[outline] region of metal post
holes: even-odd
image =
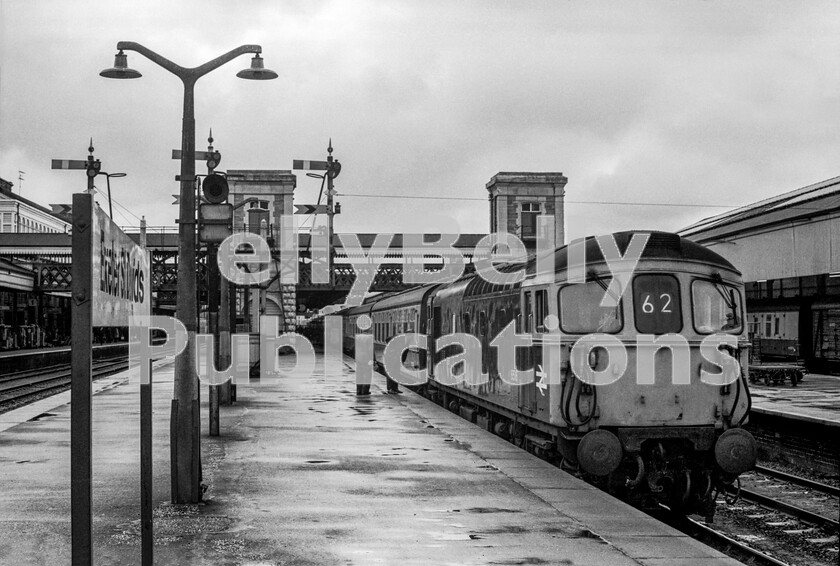
[[[229,293],[228,292],[229,304],[229,309],[228,313],[229,319],[229,325],[231,333],[236,332],[237,312],[237,302],[239,294],[236,287],[228,283]],[[236,401],[237,386],[233,383],[229,383],[229,392],[230,394],[229,403],[232,403]],[[229,357],[228,359],[230,362],[230,350],[228,353]]]
[[[153,562],[153,441],[152,384],[152,361],[148,360],[150,378],[148,384],[140,384],[140,402],[141,424],[140,430],[141,442],[141,460],[140,465],[141,487],[141,558],[143,566],[151,566]]]
[[[91,385],[92,369],[92,303],[93,207],[93,178],[88,176],[88,193],[73,195],[72,267],[71,336],[73,346],[71,353],[71,502],[72,566],[89,566],[93,563],[92,552],[92,389]]]
[[[140,456],[141,496],[141,560],[142,566],[152,566],[154,561],[153,554],[153,409],[153,392],[152,388],[153,376],[153,362],[149,359],[149,384],[140,384],[140,407],[141,419],[140,432],[141,452]],[[147,236],[147,229],[145,217],[141,217],[140,227],[140,245],[146,254]]]
[[[220,367],[229,367],[231,360],[230,342],[231,338],[231,322],[230,318],[231,288],[228,280],[223,277],[219,277],[220,289],[220,293],[219,306],[217,318],[219,341],[219,361]],[[219,403],[225,405],[231,405],[231,382],[227,381],[219,387]]]
[[[112,201],[110,185],[110,174],[106,174],[106,180],[108,196],[109,212],[109,216],[113,221],[114,217],[113,214]]]
[[[327,159],[329,167],[325,174],[327,178],[327,203],[328,225],[328,264],[329,282],[330,288],[334,288],[334,271],[333,267],[334,261],[334,250],[333,246],[334,228],[334,212],[333,208],[334,204],[333,195],[333,179],[334,175],[332,170],[334,161],[332,154],[331,138],[328,148],[328,155]]]
[[[121,41],[116,45],[120,52],[115,61],[115,67],[102,71],[101,75],[110,78],[135,78],[141,75],[127,67],[123,50],[135,51],[178,77],[184,85],[181,157],[179,231],[179,257],[177,287],[178,306],[177,317],[186,327],[188,340],[186,348],[175,359],[175,381],[170,430],[172,489],[172,503],[197,503],[201,499],[200,476],[200,438],[198,406],[198,378],[195,365],[195,345],[197,302],[194,294],[196,289],[195,208],[196,201],[193,186],[195,175],[194,153],[195,147],[194,85],[199,78],[239,56],[248,53],[258,55],[262,50],[259,45],[243,45],[197,67],[187,68],[178,65],[137,42]],[[264,79],[276,78],[277,74],[261,67],[254,57],[251,70],[242,71],[237,75],[243,78]]]
[[[213,346],[214,354],[212,362],[218,369],[220,358],[219,319],[219,283],[220,275],[217,264],[218,246],[212,243],[208,248],[207,262],[208,274],[208,320],[209,332],[213,337]],[[219,408],[220,396],[219,385],[209,385],[209,436],[219,436]]]
[[[194,154],[195,146],[194,93],[194,78],[181,76],[184,84],[184,98],[183,111],[180,203],[179,220],[179,251],[177,283],[177,295],[178,299],[177,318],[184,324],[188,336],[187,345],[175,361],[175,372],[174,399],[177,403],[176,421],[173,425],[177,439],[177,449],[172,466],[176,489],[172,496],[173,503],[194,503],[200,501],[200,462],[198,454],[200,439],[195,428],[194,402],[198,400],[198,379],[195,366],[195,347],[197,304],[193,294],[196,288],[195,209],[196,204],[194,187],[195,171]]]

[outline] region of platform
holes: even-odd
[[[222,408],[221,437],[206,437],[207,407],[203,406],[202,444],[207,503],[193,506],[169,506],[168,420],[173,378],[172,365],[156,369],[154,396],[155,421],[154,446],[156,564],[234,564],[256,566],[282,564],[343,565],[384,564],[417,565],[538,564],[688,566],[740,564],[414,394],[387,395],[382,377],[369,397],[356,397],[350,359],[338,371],[326,376],[320,358],[314,374],[290,376],[276,382],[239,388],[237,405]],[[69,405],[19,414],[24,422],[0,432],[0,473],[4,487],[0,496],[0,563],[28,564],[69,563]],[[94,537],[96,564],[139,564],[139,386],[121,379],[94,395]]]
[[[782,414],[802,420],[830,426],[840,427],[840,377],[816,374],[806,374],[803,380],[794,387],[789,382],[781,385],[765,385],[761,383],[750,384],[753,405],[751,411],[775,415]]]
[[[37,348],[27,348],[7,350],[0,351],[0,359],[10,359],[20,357],[34,357],[48,355],[53,355],[59,353],[69,353],[71,350],[71,346],[67,345],[61,346],[53,346]],[[94,352],[102,349],[124,348],[128,347],[126,342],[115,342],[113,343],[96,344],[93,346]]]
[[[57,346],[43,348],[10,350],[0,351],[0,374],[4,375],[11,373],[65,364],[69,364],[71,360],[71,346]],[[99,359],[127,355],[127,343],[117,343],[97,344],[93,345],[93,359]]]

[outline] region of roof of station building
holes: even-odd
[[[835,177],[830,179],[778,195],[701,220],[679,231],[679,235],[701,241],[731,235],[794,220],[806,219],[840,210],[840,177]]]

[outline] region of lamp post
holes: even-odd
[[[114,177],[117,178],[126,177],[127,173],[122,172],[114,173],[106,173],[100,172],[100,174],[106,176],[106,180],[108,197],[109,209],[109,215],[112,221],[114,219],[113,214],[111,193],[110,186],[110,178]]]
[[[199,441],[200,417],[198,403],[198,380],[195,362],[195,345],[197,302],[195,290],[196,286],[196,206],[194,186],[195,178],[195,156],[194,85],[199,78],[241,55],[248,53],[254,54],[250,68],[236,73],[239,78],[262,80],[277,78],[277,73],[264,68],[260,45],[242,45],[198,67],[185,69],[138,43],[121,41],[117,45],[114,67],[102,71],[100,75],[107,78],[138,78],[142,74],[128,67],[125,51],[137,52],[178,77],[184,85],[180,182],[179,239],[179,258],[177,280],[177,317],[189,332],[187,346],[175,361],[175,383],[170,430],[172,503],[195,503],[201,500]]]

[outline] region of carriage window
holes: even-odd
[[[483,336],[487,334],[487,317],[485,311],[481,310],[479,314],[479,319],[478,330],[480,335]]]
[[[621,301],[617,307],[601,307],[600,304],[609,285],[611,278],[584,283],[568,285],[560,289],[559,294],[560,322],[562,331],[569,333],[617,333],[622,329]]]
[[[639,332],[647,334],[657,334],[676,333],[682,331],[682,319],[679,283],[677,279],[670,275],[656,275],[649,274],[636,276],[633,282],[634,315],[636,327]]]
[[[722,283],[704,280],[695,280],[692,284],[692,308],[695,328],[698,333],[707,334],[718,332],[739,333],[742,328],[742,301],[740,291],[731,286]]]
[[[463,315],[463,332],[466,333],[470,333],[470,317],[469,313],[465,312]]]
[[[545,332],[545,317],[549,314],[548,309],[547,290],[540,290],[535,292],[535,325],[537,332]]]
[[[524,295],[524,332],[531,332],[532,309],[531,302],[531,293],[527,291]]]

